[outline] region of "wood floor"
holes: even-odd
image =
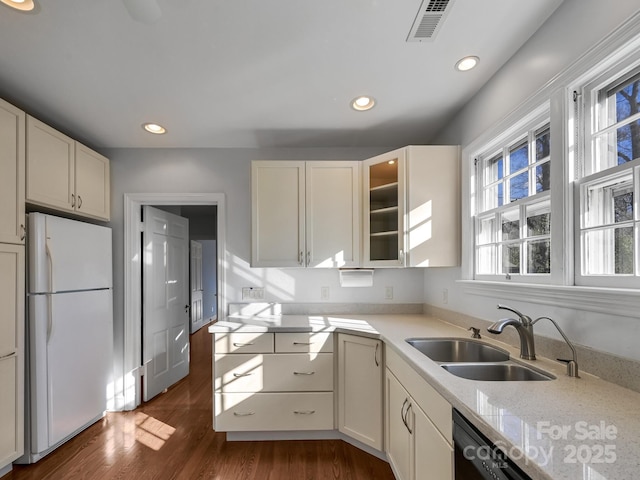
[[[211,340],[204,328],[191,337],[191,372],[189,376],[161,395],[132,412],[109,413],[103,420],[95,424],[37,463],[29,466],[16,465],[2,480],[146,479],[290,480],[342,479],[347,480],[394,480],[393,474],[388,464],[340,440],[269,442],[226,442],[225,434],[212,431],[211,378]]]

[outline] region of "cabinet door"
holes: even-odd
[[[25,114],[14,106],[0,99],[0,242],[20,244],[24,244],[25,232],[25,194],[24,189],[25,149],[24,145],[25,137]]]
[[[339,407],[338,411],[339,431],[365,444],[382,451],[383,447],[383,369],[381,341],[363,337],[343,334],[339,334],[338,343],[338,397]]]
[[[387,369],[386,378],[386,398],[387,402],[386,419],[386,453],[395,475],[398,480],[410,480],[411,476],[412,448],[412,429],[411,424],[412,418],[410,410],[411,400],[407,392],[391,372]]]
[[[29,202],[71,212],[75,210],[76,201],[75,194],[75,174],[74,159],[75,155],[74,140],[66,136],[31,116],[27,116],[26,153],[26,200]]]
[[[0,455],[0,470],[4,467],[23,454],[24,444],[23,436],[24,428],[24,271],[24,246],[0,244],[0,308],[0,386]]]
[[[105,220],[110,220],[110,167],[108,159],[79,143],[75,141],[75,193],[76,197],[75,208],[77,213],[88,216]]]
[[[252,267],[303,267],[305,260],[305,162],[291,161],[257,161],[252,163]]]
[[[412,409],[415,429],[414,434],[414,457],[415,479],[425,479],[430,478],[446,480],[453,480],[453,448],[445,439],[422,410],[414,404]]]
[[[457,266],[460,262],[460,204],[459,173],[460,151],[458,146],[407,146],[407,207],[408,227],[407,266],[416,267],[430,267]]]
[[[311,267],[355,267],[360,265],[360,183],[359,162],[328,161],[306,162],[306,266]]]
[[[405,225],[404,221],[405,203],[405,149],[401,149],[363,161],[363,199],[364,211],[363,222],[364,266],[375,267],[395,267],[404,266],[405,248]]]

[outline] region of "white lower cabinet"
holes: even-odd
[[[0,470],[22,455],[24,447],[24,288],[24,246],[0,244],[0,321]]]
[[[383,450],[383,374],[382,341],[348,334],[338,334],[338,425],[339,431],[369,446],[381,451]]]
[[[386,453],[397,480],[425,480],[429,479],[452,480],[454,475],[451,406],[423,379],[393,351],[387,350],[387,367],[385,383],[387,405],[385,418],[386,424]]]
[[[305,332],[299,333],[214,333],[213,379],[214,383],[214,430],[227,432],[258,431],[334,430],[334,374],[333,335],[324,333]]]

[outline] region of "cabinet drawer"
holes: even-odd
[[[215,411],[214,426],[215,431],[257,431],[330,430],[334,429],[333,393],[215,393],[214,398],[214,407]]]
[[[333,352],[333,334],[325,332],[297,332],[293,333],[275,333],[275,351],[279,353],[306,353],[304,352],[315,353],[319,352],[328,353]]]
[[[274,350],[274,333],[216,333],[214,337],[214,354],[235,353],[272,353]]]
[[[333,354],[329,353],[319,354],[281,354],[259,355],[244,354],[228,355],[215,355],[214,374],[214,387],[216,392],[268,392],[333,391]]]

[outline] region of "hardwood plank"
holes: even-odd
[[[167,391],[131,412],[112,412],[58,449],[34,465],[18,465],[1,480],[73,480],[77,479],[142,480],[176,479],[181,480],[205,479],[212,480],[394,480],[389,464],[338,440],[243,442],[227,442],[225,434],[212,431],[211,339],[205,327],[191,337],[191,370],[189,375]]]

